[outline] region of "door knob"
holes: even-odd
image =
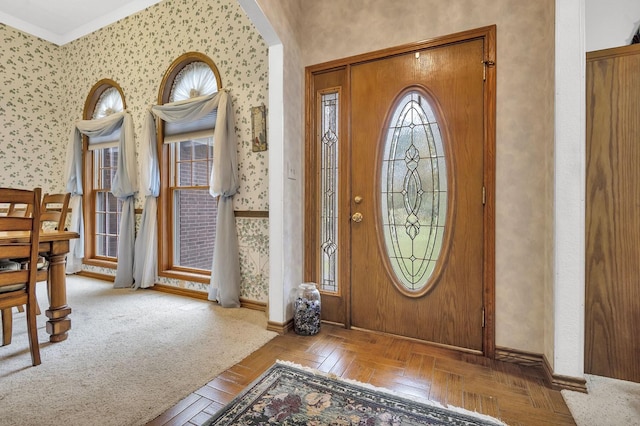
[[[356,204],[360,204],[362,202],[363,198],[360,196],[355,196],[354,199],[354,203]]]
[[[352,221],[358,223],[362,221],[363,217],[363,215],[359,212],[357,212],[352,215]]]

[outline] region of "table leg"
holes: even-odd
[[[49,265],[48,276],[49,308],[45,313],[49,319],[46,325],[46,330],[50,337],[50,342],[59,342],[67,339],[67,332],[71,327],[71,320],[67,317],[71,312],[71,308],[67,305],[66,294],[66,290],[65,261],[66,253],[60,254],[54,254],[55,250],[52,250],[48,257]]]
[[[2,337],[3,335],[2,346],[10,345],[12,336],[12,317],[13,313],[12,308],[1,309],[2,329]]]

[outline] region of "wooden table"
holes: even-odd
[[[49,308],[44,312],[49,319],[46,325],[46,330],[50,337],[50,342],[59,342],[67,339],[67,332],[71,327],[71,321],[68,317],[72,309],[67,305],[66,294],[66,276],[65,271],[66,255],[69,251],[69,241],[79,237],[78,233],[67,231],[48,231],[43,230],[40,234],[40,254],[48,260],[48,282]],[[0,243],[28,241],[28,233],[20,231],[0,231]]]

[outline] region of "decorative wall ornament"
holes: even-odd
[[[254,107],[251,108],[252,128],[252,151],[256,152],[267,151],[267,141],[266,118],[266,110],[265,105]]]

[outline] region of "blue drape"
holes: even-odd
[[[157,161],[154,116],[168,122],[191,121],[201,118],[215,110],[217,114],[214,132],[214,144],[213,167],[209,183],[211,196],[219,197],[216,235],[209,292],[209,299],[217,301],[224,307],[239,307],[240,277],[238,241],[233,206],[233,198],[239,187],[237,168],[237,145],[234,114],[231,100],[226,90],[222,90],[210,95],[152,107],[145,120],[143,131],[142,178],[145,182],[142,187],[147,197],[143,218],[144,230],[139,232],[136,243],[135,259],[145,259],[145,265],[136,263],[136,285],[142,287],[151,285],[150,261],[156,257],[157,246],[151,242],[157,241],[157,225],[155,215],[156,201],[159,185],[159,176],[157,172]],[[153,215],[146,212],[147,208],[153,210]]]
[[[118,260],[114,287],[130,287],[133,283],[133,264],[135,233],[135,194],[137,190],[137,172],[135,146],[132,117],[129,112],[125,111],[94,120],[81,120],[76,123],[72,131],[67,155],[66,184],[66,189],[71,195],[70,205],[72,209],[72,216],[70,230],[77,232],[81,238],[72,241],[67,261],[67,274],[81,271],[81,262],[84,255],[84,237],[82,203],[83,190],[82,185],[82,134],[92,137],[96,137],[109,135],[120,128],[120,135],[118,143],[118,160],[116,173],[112,182],[111,193],[123,203],[119,232],[118,247]]]

